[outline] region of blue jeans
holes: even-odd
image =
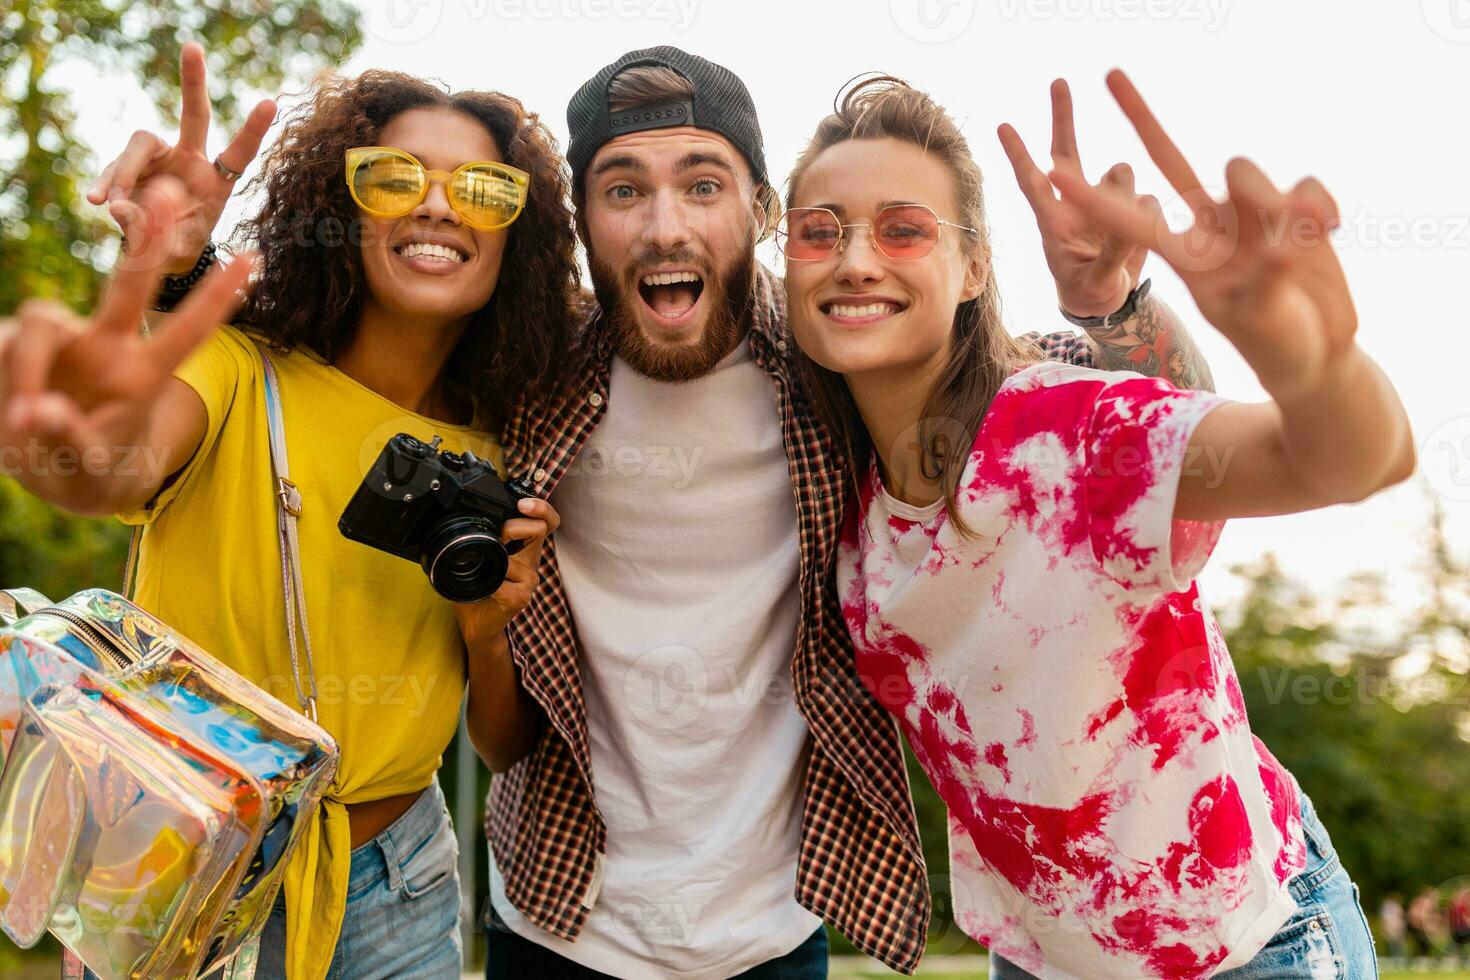
[[[1356,886],[1342,865],[1327,833],[1308,797],[1302,795],[1302,818],[1307,847],[1307,867],[1287,884],[1299,909],[1250,962],[1214,976],[1213,980],[1365,980],[1378,977],[1376,952]],[[990,977],[994,980],[1025,980],[1033,976],[992,951]]]
[[[523,980],[528,977],[543,980],[617,980],[609,975],[589,969],[521,936],[510,929],[487,902],[485,923],[487,942],[486,980]],[[829,946],[825,927],[819,927],[810,937],[789,954],[756,966],[738,976],[733,980],[828,980]]]
[[[388,980],[458,980],[462,971],[461,902],[457,841],[441,789],[436,781],[392,824],[372,840],[352,851],[346,913],[327,980]],[[257,978],[264,980],[285,979],[286,911],[284,897],[278,898],[262,935]]]

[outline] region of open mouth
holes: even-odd
[[[874,322],[896,315],[906,308],[903,304],[887,300],[862,303],[839,302],[834,300],[821,304],[820,309],[829,318],[839,323],[848,324],[858,324]]]
[[[400,256],[410,260],[417,259],[427,263],[462,264],[468,260],[468,254],[456,247],[444,244],[424,242],[408,242],[394,247],[393,251]]]
[[[658,317],[671,323],[677,323],[687,318],[699,301],[704,289],[704,281],[701,275],[693,271],[681,270],[644,275],[639,281],[638,292],[645,305]]]

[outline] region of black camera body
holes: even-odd
[[[519,549],[520,541],[508,548],[501,540],[502,527],[516,514],[519,500],[536,496],[529,486],[520,480],[502,481],[493,466],[470,453],[439,452],[440,438],[428,444],[402,432],[390,439],[342,514],[338,529],[349,539],[420,564],[437,593],[454,602],[473,602],[488,597],[500,587],[506,576],[510,554]]]

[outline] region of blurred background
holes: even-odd
[[[1288,518],[1232,522],[1201,582],[1228,634],[1255,730],[1310,793],[1355,879],[1385,956],[1397,967],[1455,970],[1470,941],[1470,393],[1464,367],[1470,270],[1470,138],[1462,103],[1470,84],[1470,0],[1419,0],[1352,6],[1317,0],[814,0],[328,0],[0,0],[0,317],[28,296],[51,296],[88,309],[117,253],[117,235],[102,212],[81,200],[86,186],[139,127],[174,137],[180,45],[196,38],[208,49],[217,153],[258,97],[279,96],[287,107],[321,70],[400,69],[460,88],[504,89],[541,113],[563,141],[565,101],[584,79],[627,49],[672,42],[740,72],[761,108],[771,172],[780,180],[845,80],[870,69],[898,74],[936,95],[963,124],[985,174],[999,281],[1013,332],[1063,329],[1033,220],[993,132],[1001,121],[1014,123],[1043,167],[1050,125],[1047,83],[1060,75],[1072,82],[1083,163],[1092,178],[1120,159],[1134,164],[1140,188],[1159,194],[1172,221],[1185,215],[1102,86],[1106,69],[1125,67],[1207,184],[1222,185],[1226,160],[1249,155],[1283,186],[1314,173],[1337,196],[1344,222],[1335,239],[1360,309],[1360,341],[1399,384],[1415,426],[1422,471],[1415,480],[1362,504]],[[126,538],[120,525],[72,518],[43,507],[0,476],[0,587],[27,585],[54,597],[119,583]],[[943,808],[918,769],[912,770],[937,904],[927,972],[980,976],[979,950],[949,921]],[[1262,392],[1243,360],[1202,321],[1179,282],[1155,259],[1144,270],[1193,331],[1225,396],[1250,401]],[[441,777],[472,852],[476,909],[485,887],[479,810],[488,778],[472,757],[451,748]],[[53,975],[54,947],[23,953],[0,941],[0,975]],[[834,976],[884,975],[883,967],[840,959]],[[245,193],[228,210],[222,233],[252,208]]]

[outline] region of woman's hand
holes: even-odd
[[[1258,374],[1264,387],[1280,401],[1310,391],[1328,379],[1347,354],[1355,349],[1356,311],[1328,233],[1339,224],[1338,206],[1317,179],[1305,178],[1288,191],[1279,191],[1254,163],[1235,157],[1226,167],[1227,199],[1217,202],[1205,192],[1196,174],[1122,71],[1109,74],[1108,85],[1156,164],[1194,213],[1194,227],[1180,233],[1171,232],[1158,211],[1114,187],[1091,187],[1076,174],[1059,168],[1050,175],[1065,200],[1117,239],[1157,252],[1181,276],[1204,316],[1233,343]]]
[[[175,370],[238,307],[256,258],[250,254],[213,270],[151,337],[141,334],[144,313],[159,285],[164,257],[172,252],[177,210],[186,194],[173,180],[164,180],[138,194],[134,241],[124,255],[100,303],[90,317],[81,317],[59,304],[35,301],[24,303],[13,320],[0,324],[0,448],[20,466],[14,474],[28,489],[55,504],[86,512],[107,511],[118,498],[151,482],[155,488],[168,473],[143,473],[135,462],[140,456],[155,458],[179,447],[150,445],[150,422]],[[116,464],[133,459],[134,466],[125,473]],[[177,430],[177,419],[162,428]]]
[[[1048,266],[1056,282],[1059,304],[1075,316],[1104,316],[1119,310],[1138,281],[1148,250],[1064,195],[1058,200],[1045,173],[1037,167],[1015,128],[1005,123],[997,131],[1021,189],[1035,213]],[[1053,169],[1085,185],[1074,126],[1072,101],[1067,83],[1059,78],[1051,86],[1053,118],[1052,153]],[[1143,209],[1156,213],[1160,207],[1154,197],[1134,195],[1134,175],[1128,164],[1120,162],[1106,172],[1097,186]]]
[[[530,602],[539,583],[539,560],[546,538],[558,529],[560,521],[559,515],[549,502],[539,499],[524,499],[519,502],[518,511],[523,516],[507,520],[502,530],[502,541],[518,541],[524,544],[510,559],[506,579],[497,591],[486,599],[472,603],[459,603],[454,606],[461,631],[468,645],[490,642],[500,635],[508,625]]]
[[[164,257],[162,270],[165,275],[184,275],[194,266],[208,241],[235,186],[235,179],[221,172],[220,166],[235,174],[242,173],[255,157],[276,113],[276,103],[266,99],[256,105],[235,137],[216,159],[206,155],[210,112],[203,47],[193,41],[183,47],[181,56],[182,108],[179,142],[171,146],[158,136],[141,130],[135,133],[121,155],[107,166],[86,196],[92,204],[105,205],[130,244],[141,212],[137,198],[140,191],[160,176],[172,177],[182,185],[186,199],[178,218],[179,231],[171,252]]]

